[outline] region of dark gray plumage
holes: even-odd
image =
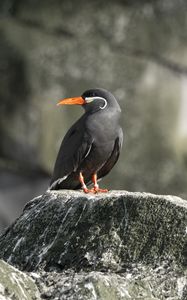
[[[123,133],[119,123],[119,119],[121,110],[114,96],[109,92],[103,89],[92,89],[83,93],[81,97],[83,99],[81,103],[85,111],[84,115],[69,129],[62,142],[55,165],[51,181],[50,189],[79,189],[82,185],[80,181],[80,171],[84,177],[84,184],[90,184],[92,180],[92,176],[96,173],[98,179],[103,177],[108,174],[118,160],[123,140]],[[74,100],[78,98],[70,98]],[[60,104],[64,104],[62,100]]]

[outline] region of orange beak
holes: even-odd
[[[82,105],[86,103],[86,101],[81,97],[74,97],[72,98],[66,98],[61,100],[56,104],[59,105]]]

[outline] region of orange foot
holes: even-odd
[[[107,193],[108,191],[108,189],[102,189],[98,187],[94,187],[94,189],[93,187],[94,193]]]
[[[94,193],[105,193],[109,191],[106,189],[100,189],[98,184],[97,181],[97,174],[95,174],[97,173],[93,174],[92,179],[92,181],[94,185],[93,189],[94,191]]]
[[[90,189],[86,188],[83,188],[84,193],[91,193],[95,194],[100,193],[106,193],[109,191],[106,189],[94,188]]]
[[[85,194],[86,193],[95,193],[93,194],[100,193],[106,193],[109,191],[106,189],[100,189],[97,183],[97,174],[93,174],[92,179],[92,183],[93,181],[94,187],[92,189],[88,189],[84,181],[84,178],[82,172],[80,172],[79,175],[79,180],[82,186],[82,188]]]
[[[85,194],[86,193],[95,193],[94,189],[89,189],[86,187],[84,188],[82,188]]]

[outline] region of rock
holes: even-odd
[[[38,289],[33,280],[33,279],[24,273],[11,266],[2,260],[0,260],[0,299],[3,300],[8,300],[12,299],[17,300],[38,300],[40,299],[40,295]]]
[[[109,270],[118,271],[125,267],[130,263],[135,262],[154,263],[156,259],[162,260],[169,258],[184,266],[187,262],[186,241],[187,211],[187,202],[176,197],[166,196],[158,196],[147,194],[123,192],[111,192],[105,195],[101,194],[95,196],[91,195],[86,195],[78,191],[62,191],[60,192],[47,192],[42,196],[37,197],[28,203],[22,215],[7,231],[0,239],[0,256],[7,261],[24,270],[32,271],[37,269],[42,266],[45,270],[71,268],[78,270],[83,269],[92,269],[104,271]]]
[[[147,266],[137,265],[137,267],[120,274],[114,273],[106,273],[94,271],[89,273],[85,272],[81,272],[77,273],[70,271],[59,273],[50,272],[50,273],[43,272],[37,283],[40,287],[42,297],[49,299],[63,299],[65,300],[84,299],[95,300],[93,299],[109,300],[132,299],[151,300],[170,299],[174,300],[181,299],[186,299],[185,296],[184,291],[187,281],[185,277],[180,277],[180,273],[178,273],[178,279],[175,272],[171,271],[171,267],[163,264],[163,265],[157,268],[153,269]]]
[[[26,206],[21,216],[7,230],[0,238],[0,257],[9,263],[24,271],[30,272],[39,288],[42,297],[49,299],[136,299],[166,299],[185,300],[187,295],[187,202],[175,196],[161,196],[143,193],[132,193],[124,191],[112,191],[106,194],[87,195],[80,191],[48,191],[43,195],[33,199]]]

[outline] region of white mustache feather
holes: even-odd
[[[96,100],[103,100],[104,101],[104,105],[101,107],[100,105],[100,109],[105,109],[106,105],[107,107],[107,102],[105,98],[97,96],[93,97],[86,97],[85,100],[88,104],[89,103]]]

